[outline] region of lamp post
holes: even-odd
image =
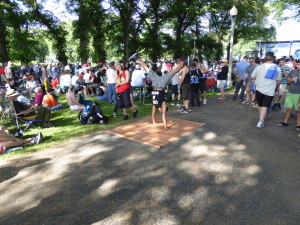
[[[229,64],[228,81],[228,86],[229,88],[232,87],[232,82],[231,78],[232,70],[232,65],[233,49],[234,32],[235,26],[235,22],[236,16],[238,12],[237,8],[234,5],[233,7],[230,11],[231,21],[231,34],[230,43],[229,60]]]

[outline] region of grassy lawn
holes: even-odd
[[[68,107],[66,109],[52,112],[52,117],[51,122],[56,126],[52,128],[31,128],[27,130],[23,138],[31,137],[37,135],[38,132],[42,132],[44,137],[42,143],[35,145],[28,146],[22,150],[17,151],[7,154],[0,156],[1,159],[8,157],[19,154],[23,154],[53,147],[67,141],[78,138],[82,136],[105,130],[129,123],[135,120],[134,119],[130,119],[127,121],[122,120],[123,116],[120,110],[118,112],[118,118],[113,118],[111,117],[113,109],[113,105],[109,104],[105,101],[97,101],[106,116],[110,119],[108,124],[81,125],[78,120],[78,112],[70,112],[69,106],[67,106],[66,95],[59,95],[59,101]],[[150,99],[147,97],[145,103],[149,105],[144,105],[136,100],[134,101],[137,106],[137,110],[139,110],[139,114],[137,119],[142,118],[151,114],[152,106],[150,103]],[[214,96],[220,94],[216,92],[210,92],[206,95],[209,97]],[[14,133],[15,129],[13,125],[6,125],[7,128]],[[169,106],[170,110],[176,108],[176,106]],[[92,97],[91,100],[96,100],[96,97]],[[129,109],[130,118],[131,117],[132,113]],[[170,98],[166,101],[170,103],[171,101]]]

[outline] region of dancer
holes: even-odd
[[[131,60],[136,60],[142,67],[147,74],[148,72],[149,78],[152,82],[153,91],[152,92],[153,99],[152,116],[152,120],[153,124],[156,124],[155,115],[156,111],[156,107],[162,114],[162,118],[165,130],[166,129],[168,129],[167,125],[166,114],[167,110],[167,106],[165,98],[165,89],[169,80],[184,67],[184,63],[183,62],[178,65],[175,69],[161,76],[160,76],[156,74],[160,72],[162,66],[161,62],[159,67],[155,64],[153,64],[152,69],[153,70],[149,70],[149,69],[145,63],[139,58],[139,54],[137,53],[136,53],[128,59]]]

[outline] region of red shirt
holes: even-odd
[[[129,88],[130,88],[130,84],[128,81],[128,83],[117,86],[117,93],[121,93],[125,91]],[[126,75],[125,71],[126,73],[125,69],[123,72],[118,74],[117,79],[117,84],[124,82],[126,79]]]
[[[0,67],[0,74],[5,74],[5,67],[3,66],[4,67]]]

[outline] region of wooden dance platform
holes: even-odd
[[[167,117],[167,121],[169,129],[165,130],[162,121],[161,115],[159,113],[156,117],[157,123],[156,125],[152,124],[151,116],[148,116],[142,119],[129,124],[117,127],[105,132],[116,135],[135,141],[158,148],[166,145],[171,142],[176,140],[185,135],[205,125],[205,123],[200,123],[169,117]]]

